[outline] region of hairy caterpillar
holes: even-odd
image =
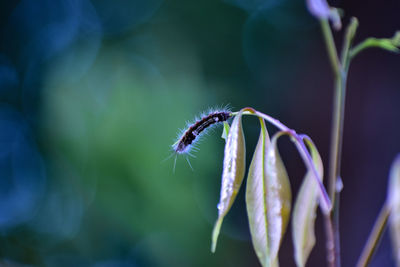
[[[178,139],[172,146],[173,149],[176,155],[179,154],[186,154],[191,155],[190,152],[193,148],[195,143],[199,140],[204,132],[212,126],[213,126],[228,120],[230,118],[231,114],[230,110],[226,109],[220,110],[213,110],[209,111],[206,115],[203,115],[193,123],[188,125],[186,129],[179,135]],[[176,158],[175,158],[174,168],[175,170]],[[187,160],[191,167],[188,157],[187,159]]]

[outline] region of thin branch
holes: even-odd
[[[323,34],[323,35],[327,49],[329,58],[332,66],[333,71],[334,69],[335,76],[339,74],[341,69],[341,67],[338,55],[333,38],[331,29],[329,23],[327,19],[321,19],[320,22]]]
[[[359,259],[357,265],[357,267],[364,267],[368,265],[378,245],[386,227],[388,219],[390,212],[390,210],[387,204],[385,203],[382,208],[377,219],[376,220],[374,225],[367,242]]]

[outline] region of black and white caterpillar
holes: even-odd
[[[210,112],[206,115],[201,116],[200,119],[196,120],[193,124],[189,124],[185,131],[181,134],[176,142],[172,146],[173,150],[178,154],[188,154],[192,148],[194,143],[198,141],[204,131],[212,126],[223,122],[228,120],[231,115],[231,111],[224,109],[226,110],[215,110]]]

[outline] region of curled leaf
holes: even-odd
[[[398,30],[392,38],[376,38],[372,37],[368,38],[350,50],[350,57],[354,57],[362,51],[369,48],[373,48],[374,47],[383,49],[391,52],[398,53],[400,52],[400,33]]]
[[[220,200],[218,206],[218,218],[214,227],[212,237],[212,252],[215,252],[217,240],[219,235],[221,225],[224,218],[230,209],[235,199],[243,180],[245,172],[245,141],[242,126],[242,110],[234,118],[225,144],[223,168],[221,189],[220,196]]]
[[[314,174],[311,170],[308,170],[299,191],[294,207],[292,223],[292,234],[294,246],[294,254],[297,267],[304,267],[311,251],[315,244],[315,237],[314,226],[318,202],[319,190],[318,185],[315,179]],[[311,140],[305,137],[305,143],[311,151],[311,157],[321,180],[323,177],[323,166],[321,158],[315,146]]]
[[[389,178],[388,199],[387,199],[390,212],[389,220],[392,240],[394,252],[394,256],[397,266],[400,266],[400,155],[398,155],[392,165]]]
[[[280,132],[275,135],[270,143],[268,135],[265,126],[264,122],[261,118],[261,133],[249,170],[246,193],[246,202],[250,228],[254,249],[263,267],[270,266],[278,266],[278,253],[281,241],[286,229],[290,214],[291,196],[290,185],[286,171],[277,149],[277,139],[285,132]]]

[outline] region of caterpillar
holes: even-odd
[[[228,120],[231,115],[231,111],[226,108],[221,110],[210,110],[205,116],[204,114],[198,119],[193,123],[188,125],[184,131],[179,135],[178,139],[172,146],[175,155],[184,154],[191,155],[190,152],[193,148],[195,143],[199,140],[204,132],[211,127]],[[187,160],[191,168],[191,165],[187,157]],[[175,168],[175,163],[174,164],[174,170]],[[175,161],[176,163],[176,156]]]
[[[177,154],[184,154],[189,152],[192,147],[193,143],[199,138],[201,133],[212,125],[226,121],[230,116],[231,113],[228,111],[215,111],[203,117],[188,127],[186,131],[182,134],[176,143],[172,146],[174,150]]]

